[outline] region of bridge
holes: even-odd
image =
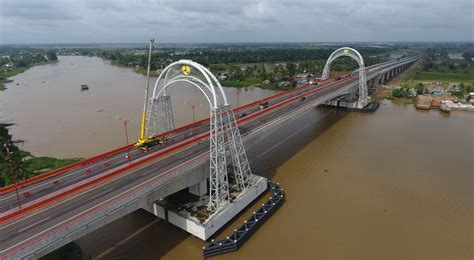
[[[249,194],[261,194],[266,188],[266,178],[253,173],[251,169],[258,169],[260,162],[271,159],[273,149],[284,149],[285,140],[297,134],[291,126],[298,123],[302,129],[313,122],[303,120],[305,115],[314,112],[314,107],[323,104],[362,109],[371,102],[369,93],[372,88],[384,83],[417,61],[419,56],[408,57],[365,67],[362,56],[354,49],[346,47],[337,50],[329,57],[320,81],[285,91],[237,108],[232,109],[219,82],[207,68],[190,60],[181,60],[171,64],[163,70],[156,82],[151,96],[146,95],[141,138],[137,144],[125,146],[71,165],[34,177],[0,189],[0,259],[37,258],[50,252],[138,209],[142,209],[182,227],[192,225],[187,231],[205,240],[255,198]],[[210,111],[209,118],[175,129],[171,101],[172,89],[184,85],[196,87],[209,103]],[[199,211],[206,213],[207,220],[190,222],[192,217],[181,217],[163,208],[160,203],[167,196],[186,189],[200,201]],[[346,55],[356,60],[360,67],[356,73],[342,77],[330,77],[330,67],[333,60]]]

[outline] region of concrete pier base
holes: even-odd
[[[204,220],[200,220],[188,209],[195,209],[206,206],[208,201],[208,197],[203,197],[197,201],[176,207],[171,208],[167,206],[167,201],[165,200],[154,203],[153,208],[155,215],[168,222],[205,241],[208,239],[233,218],[263,193],[267,190],[268,180],[264,177],[253,175],[252,180],[253,185],[248,188],[246,192],[239,194],[232,203],[229,203],[223,206],[221,210],[210,215]]]
[[[337,100],[330,100],[326,102],[325,103],[326,106],[340,107],[344,108],[355,109],[362,109],[366,107],[371,101],[371,99],[369,96],[367,100],[363,102],[355,101]]]

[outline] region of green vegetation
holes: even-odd
[[[44,172],[62,167],[80,160],[80,158],[64,159],[59,159],[48,157],[36,157],[27,152],[20,149],[16,144],[22,141],[13,141],[8,129],[9,124],[0,124],[0,144],[2,144],[0,156],[0,186],[5,186],[13,183],[17,180],[20,180],[25,178],[29,178]],[[5,147],[4,144],[9,150],[11,155],[7,158]]]
[[[407,80],[418,81],[433,81],[459,83],[470,83],[474,82],[474,62],[472,58],[474,55],[474,45],[465,45],[459,46],[453,45],[455,46],[449,46],[428,48],[425,52],[423,59],[411,72],[407,74]],[[453,58],[452,55],[462,53],[461,58]]]
[[[0,49],[0,92],[6,89],[4,82],[9,77],[11,77],[23,72],[31,67],[50,63],[57,62],[58,59],[54,50],[49,50],[25,48],[18,48],[6,46],[2,46]]]
[[[420,71],[416,73],[412,80],[421,81],[428,81],[451,82],[470,82],[474,81],[474,70],[465,70],[467,71],[460,72],[456,72],[428,71]]]
[[[302,47],[288,46],[290,47],[264,46],[257,45],[251,47],[246,45],[236,46],[217,45],[212,47],[197,47],[189,49],[171,48],[163,48],[152,54],[151,75],[155,76],[159,75],[159,71],[171,63],[181,59],[190,59],[206,66],[217,76],[225,76],[226,79],[221,79],[222,84],[229,87],[245,87],[254,86],[268,89],[283,90],[296,86],[297,74],[306,73],[314,75],[319,75],[323,68],[327,58],[334,50],[335,46],[317,48],[309,46]],[[136,48],[134,49],[105,49],[95,52],[98,56],[111,61],[113,65],[131,68],[141,74],[146,74],[147,57],[145,48]],[[365,63],[370,65],[381,61],[387,53],[385,49],[370,47],[360,47],[359,50],[366,56]],[[332,66],[332,71],[351,71],[357,69],[358,65],[353,59],[338,59]],[[264,80],[268,80],[267,84],[262,84]]]
[[[258,85],[262,82],[260,80],[256,79],[251,79],[249,80],[227,80],[223,82],[223,85],[227,87],[234,87],[239,88],[246,87],[254,85]]]
[[[424,50],[423,57],[421,61],[406,73],[399,89],[394,89],[392,93],[392,98],[405,98],[409,96],[409,89],[415,89],[417,94],[431,94],[437,89],[442,88],[444,93],[448,92],[459,99],[464,100],[469,93],[474,91],[474,62],[472,59],[474,56],[474,45],[470,44],[463,44],[457,45],[454,44],[450,45],[445,45],[433,46]]]

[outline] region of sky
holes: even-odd
[[[414,41],[474,41],[474,0],[230,0],[226,1],[220,0],[0,0],[0,44],[19,43],[132,43],[144,42],[153,37],[158,42],[168,43],[219,42],[367,42]]]

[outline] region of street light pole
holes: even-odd
[[[128,119],[116,116],[121,120],[122,120],[124,126],[124,130],[126,142],[126,145],[129,146],[128,129],[127,127],[128,123]],[[131,151],[130,147],[129,147],[127,155],[129,162],[130,165],[131,163]]]
[[[201,106],[203,105],[201,104],[197,104],[186,101],[184,101],[184,104],[191,105],[192,109],[193,124],[196,120],[196,118],[195,113],[196,107]]]
[[[191,105],[192,109],[193,124],[194,123],[196,122],[196,118],[195,113],[196,107],[201,106],[203,105],[201,104],[196,104],[186,101],[184,101],[184,104]],[[196,135],[198,131],[198,129],[196,129],[196,126],[193,126],[194,130],[191,132]]]
[[[18,206],[20,210],[22,207],[20,198],[18,190],[18,185],[16,173],[17,172],[13,173],[13,168],[11,164],[12,162],[11,153],[9,149],[6,144],[4,144],[5,150],[6,160],[9,166],[11,175],[14,176],[14,184],[17,200]]]
[[[240,93],[240,89],[236,89],[237,93],[237,107],[236,107],[237,109],[240,105],[238,104],[240,104],[239,99]]]

